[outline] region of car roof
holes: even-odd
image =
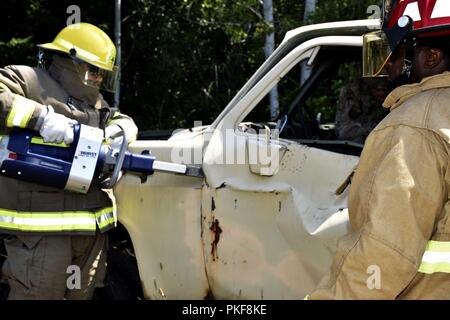
[[[329,22],[325,23],[302,26],[291,30],[287,32],[282,42],[282,44],[289,41],[293,41],[301,35],[303,39],[307,38],[311,38],[320,36],[341,35],[360,35],[367,32],[371,30],[375,30],[380,29],[381,23],[380,19],[365,19],[363,20],[355,20],[347,21]]]

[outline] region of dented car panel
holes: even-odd
[[[216,234],[212,232],[202,240],[205,248],[208,278],[213,295],[222,299],[300,299],[313,289],[330,265],[338,238],[348,232],[347,191],[340,195],[335,194],[336,190],[352,171],[359,158],[306,147],[298,144],[292,144],[282,159],[278,174],[270,179],[247,175],[236,175],[223,181],[220,187],[210,188],[204,186],[202,208],[204,218],[203,229],[207,230],[214,222],[220,227],[220,241],[215,242]]]
[[[348,188],[343,187],[357,164],[359,157],[313,148],[291,140],[279,139],[277,132],[268,126],[258,132],[248,131],[242,121],[280,78],[301,60],[313,59],[318,48],[325,45],[357,47],[362,45],[361,34],[379,26],[379,21],[365,20],[304,27],[288,33],[283,43],[247,83],[211,125],[178,132],[167,141],[136,141],[129,146],[132,152],[148,151],[162,161],[201,165],[205,178],[200,178],[159,172],[146,178],[127,173],[115,187],[119,222],[125,226],[131,236],[146,299],[302,299],[315,287],[330,265],[337,241],[349,228],[347,206]]]
[[[119,220],[129,232],[134,248],[137,259],[140,276],[145,297],[149,299],[203,299],[208,293],[209,287],[205,273],[203,253],[201,238],[201,193],[202,179],[198,178],[157,172],[143,182],[141,177],[127,173],[115,187]],[[166,143],[163,148],[158,141],[149,141],[143,145],[140,141],[129,147],[131,151],[139,153],[148,149],[160,159],[170,159],[170,152],[178,143],[171,144]],[[194,148],[197,142],[193,139]]]

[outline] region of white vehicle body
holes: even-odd
[[[133,243],[145,297],[149,299],[203,299],[210,296],[216,299],[303,299],[315,286],[330,266],[338,239],[349,230],[347,204],[348,189],[337,195],[336,190],[346,181],[358,162],[358,156],[342,154],[308,146],[288,139],[276,139],[270,129],[258,134],[242,130],[241,123],[257,104],[286,73],[301,60],[312,61],[320,48],[325,46],[362,47],[362,34],[379,28],[379,20],[361,20],[306,26],[288,32],[283,42],[247,83],[211,125],[178,132],[166,141],[136,141],[128,148],[134,152],[150,151],[160,161],[174,161],[174,155],[184,154],[181,161],[202,165],[204,177],[192,177],[158,172],[142,181],[140,177],[129,174],[125,175],[115,188],[119,222],[125,226]],[[250,161],[249,149],[255,145],[275,156],[267,161]],[[243,156],[244,162],[226,164],[228,158],[236,149],[231,158]],[[226,143],[231,138],[234,142],[233,150],[229,150]]]

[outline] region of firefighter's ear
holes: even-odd
[[[441,64],[442,64],[445,59],[445,55],[443,51],[441,49],[435,48],[426,48],[424,51],[424,67],[427,69],[433,69],[437,67]]]

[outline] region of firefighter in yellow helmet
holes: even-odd
[[[10,286],[9,299],[90,299],[96,286],[101,285],[105,276],[106,240],[106,231],[114,227],[117,221],[111,198],[94,182],[87,194],[83,195],[21,181],[0,176],[0,232],[11,235],[4,241],[8,256],[2,268],[2,277]],[[53,42],[39,45],[39,67],[12,65],[0,69],[0,134],[5,135],[13,128],[26,128],[39,131],[45,143],[71,143],[73,139],[73,124],[80,123],[105,129],[105,137],[112,143],[118,143],[111,136],[123,128],[131,142],[137,137],[137,128],[132,119],[109,106],[100,93],[100,89],[114,91],[117,77],[115,62],[116,49],[110,38],[100,29],[88,23],[80,23],[67,26],[57,35]],[[67,286],[67,276],[76,275],[80,274],[80,285]]]
[[[391,111],[368,137],[350,188],[349,199],[349,215],[352,231],[339,241],[337,251],[330,271],[310,295],[309,299],[450,299],[450,118],[450,4],[448,0],[386,0],[386,15],[381,32],[368,34],[365,43],[365,52],[369,53],[365,62],[368,67],[365,76],[387,76],[391,81],[393,90],[384,101],[384,107]]]

